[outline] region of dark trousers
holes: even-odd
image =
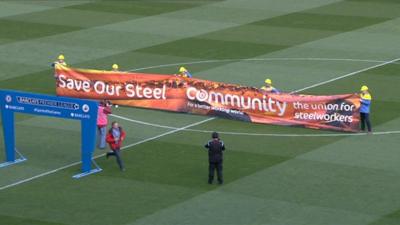
[[[121,159],[121,156],[120,149],[116,149],[116,150],[111,151],[113,152],[108,152],[106,153],[108,158],[110,156],[115,156],[116,158],[117,163],[118,163],[120,170],[123,170],[124,168],[123,163]]]
[[[369,113],[360,113],[361,125],[361,130],[364,131],[365,131],[365,123],[367,126],[368,132],[371,132],[372,130],[371,123],[369,117]]]
[[[220,162],[209,162],[209,178],[208,182],[210,185],[213,181],[214,179],[215,169],[217,172],[217,177],[219,184],[222,184],[223,182],[223,176],[222,172],[223,168],[222,161]]]

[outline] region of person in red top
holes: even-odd
[[[116,121],[112,122],[112,126],[107,135],[106,140],[110,147],[112,151],[106,153],[106,157],[108,160],[109,156],[116,156],[116,159],[118,164],[121,171],[125,171],[122,160],[121,159],[121,155],[120,151],[121,147],[126,135],[125,131],[122,128]]]

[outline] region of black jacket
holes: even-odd
[[[225,149],[225,147],[224,142],[218,139],[213,139],[209,141],[204,147],[208,149],[209,161],[211,163],[217,163],[222,162],[223,158],[223,152]]]

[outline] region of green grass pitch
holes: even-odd
[[[0,170],[0,225],[240,225],[400,225],[400,134],[349,136],[328,136],[336,133],[289,127],[260,125],[220,119],[206,121],[209,117],[121,107],[113,113],[127,118],[167,126],[246,133],[279,134],[275,136],[221,135],[227,146],[224,165],[225,185],[207,185],[207,156],[203,146],[211,134],[155,127],[113,117],[127,130],[126,149],[122,152],[127,171],[120,172],[114,160],[101,157],[95,160],[105,171],[79,180],[70,178],[80,170],[79,159],[80,138],[79,123],[49,118],[19,115],[17,119],[17,146],[29,161]],[[118,63],[121,69],[157,73],[175,73],[180,65],[186,66],[196,77],[213,80],[261,87],[264,78],[271,78],[279,89],[289,91],[304,89],[300,93],[319,94],[354,93],[364,84],[369,86],[373,95],[372,116],[373,129],[377,132],[400,131],[400,62],[384,63],[400,57],[400,0],[174,0],[122,1],[0,0],[0,88],[55,94],[53,74],[50,64],[62,52],[71,66],[82,68],[110,69],[112,63]],[[3,141],[0,137],[0,160],[4,159]],[[105,152],[97,149],[94,155],[100,155]],[[341,79],[334,79],[348,74],[353,74]]]

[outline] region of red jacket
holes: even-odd
[[[122,128],[120,128],[120,137],[118,141],[116,142],[112,133],[112,130],[110,129],[106,137],[106,142],[110,144],[109,145],[112,150],[116,150],[121,148],[122,144],[123,140],[124,141],[126,134]]]

